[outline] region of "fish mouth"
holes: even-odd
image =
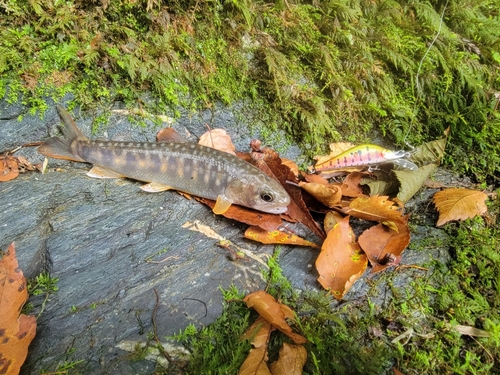
[[[285,206],[281,207],[271,208],[261,209],[261,211],[272,214],[280,214],[284,213],[288,211],[288,206]]]

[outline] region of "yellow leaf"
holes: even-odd
[[[433,198],[433,201],[439,213],[439,217],[436,226],[441,226],[450,221],[456,220],[461,221],[477,216],[483,215],[487,210],[485,202],[487,195],[480,191],[466,189],[450,188],[436,193]]]
[[[278,360],[270,364],[270,369],[273,375],[301,375],[303,371],[302,371],[307,359],[307,351],[303,346],[299,345],[291,345],[283,342],[283,345],[279,352],[279,356]]]

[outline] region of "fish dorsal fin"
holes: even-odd
[[[219,195],[216,201],[216,203],[213,209],[214,213],[219,215],[224,213],[228,210],[232,203],[233,202],[229,201],[225,196]]]
[[[157,136],[156,138],[157,142],[162,142],[181,143],[188,142],[188,140],[177,132],[175,129],[171,128],[165,128],[158,132]]]
[[[88,138],[81,132],[81,130],[77,126],[75,122],[70,115],[66,110],[66,109],[59,105],[57,105],[56,108],[59,115],[62,121],[64,126],[62,128],[63,133],[65,137],[71,140],[80,139],[84,140]]]
[[[156,193],[172,189],[170,186],[153,182],[152,182],[145,185],[141,186],[141,189],[147,192],[152,193]]]
[[[86,174],[90,177],[95,178],[99,178],[103,179],[108,178],[119,178],[126,177],[126,176],[106,168],[98,166],[95,166]]]

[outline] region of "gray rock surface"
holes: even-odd
[[[7,183],[0,183],[1,218],[0,233],[0,249],[6,250],[9,244],[15,240],[20,266],[28,278],[45,272],[59,279],[57,292],[51,296],[38,320],[38,329],[22,373],[27,374],[55,371],[58,365],[78,361],[78,371],[90,374],[127,374],[152,373],[155,367],[154,355],[148,359],[132,362],[130,354],[136,344],[145,343],[153,330],[152,317],[156,304],[155,290],[159,298],[156,320],[157,335],[161,340],[192,323],[199,327],[212,323],[222,312],[220,287],[226,288],[233,284],[241,290],[254,291],[264,285],[261,270],[274,248],[243,239],[244,225],[216,216],[206,207],[194,200],[189,200],[174,192],[148,194],[138,188],[142,183],[128,180],[93,180],[85,175],[90,165],[50,159],[48,173],[29,172]],[[3,102],[0,106],[0,152],[11,150],[25,143],[39,141],[57,133],[55,128],[59,122],[53,103],[42,119],[31,115],[19,104],[13,105]],[[178,131],[201,135],[205,130],[205,123],[228,130],[239,150],[246,150],[252,136],[242,114],[243,108],[237,107],[186,115],[172,124]],[[303,290],[318,288],[313,264],[318,251],[305,248],[283,247],[281,262],[285,274],[296,288]],[[154,141],[158,128],[151,124],[145,127],[131,125],[124,113],[114,113],[108,128],[96,135],[118,140]],[[203,225],[248,251],[247,261],[229,261],[227,250],[218,246],[218,240],[197,231]],[[403,262],[420,263],[441,255],[410,250],[406,251]],[[366,293],[369,275],[365,275],[354,287],[347,297],[351,299],[362,298]],[[89,134],[94,116],[76,114],[75,120],[84,133]],[[32,147],[17,151],[34,163],[44,160]],[[30,298],[34,306],[34,313],[40,312],[43,295]],[[292,147],[287,156],[297,160],[298,148]],[[422,236],[438,235],[423,232]]]

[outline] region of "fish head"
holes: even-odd
[[[263,175],[253,180],[236,179],[229,183],[224,194],[235,204],[251,208],[260,211],[273,214],[280,214],[286,212],[290,203],[290,196],[279,182],[265,175]]]

